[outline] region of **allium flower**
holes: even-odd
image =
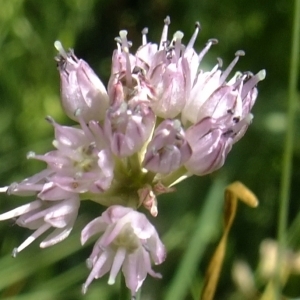
[[[95,234],[101,234],[101,236],[97,241],[87,263],[92,270],[83,287],[84,294],[88,287],[93,280],[101,277],[105,274],[109,272],[108,284],[114,284],[116,277],[121,268],[125,277],[126,285],[130,289],[133,296],[139,290],[148,273],[154,277],[161,278],[160,274],[154,272],[151,267],[151,259],[157,264],[161,264],[164,260],[166,255],[164,246],[159,238],[155,228],[147,219],[144,214],[138,212],[132,209],[121,206],[110,206],[102,215],[91,222],[82,230],[81,239],[83,245],[89,238]]]
[[[158,214],[158,195],[173,192],[176,183],[194,174],[203,176],[222,167],[232,147],[245,133],[253,117],[251,111],[258,94],[256,84],[265,78],[265,71],[261,70],[255,75],[249,72],[238,72],[228,80],[229,76],[244,51],[237,51],[234,59],[223,72],[221,59],[212,70],[202,70],[202,60],[212,45],[218,42],[211,38],[199,54],[193,48],[200,29],[200,23],[196,23],[195,30],[187,46],[182,45],[183,33],[177,30],[170,41],[168,35],[170,18],[166,17],[160,41],[157,45],[147,41],[148,28],[142,30],[142,44],[135,53],[130,53],[131,42],[127,40],[127,31],[122,29],[116,39],[117,49],[113,52],[111,75],[106,89],[98,77],[85,61],[77,58],[72,50],[66,52],[59,41],[54,43],[59,53],[56,59],[61,80],[61,100],[65,113],[78,124],[74,126],[58,125],[51,117],[46,118],[54,126],[55,137],[53,144],[55,149],[41,156],[31,152],[27,156],[47,163],[45,170],[9,187],[0,188],[0,192],[23,196],[34,196],[36,200],[0,216],[0,220],[18,217],[17,224],[36,231],[14,251],[15,255],[52,226],[56,229],[41,243],[41,247],[51,246],[69,235],[77,216],[80,200],[89,199],[109,208],[101,216],[89,223],[82,231],[81,240],[83,245],[93,234],[101,234],[88,261],[91,271],[83,287],[84,293],[93,280],[109,273],[109,284],[113,284],[121,268],[127,285],[133,296],[141,286],[147,275],[161,277],[151,269],[151,260],[156,264],[162,263],[165,257],[165,249],[153,225],[149,223],[145,215],[136,210],[143,205],[155,218]]]
[[[102,82],[90,67],[84,60],[77,58],[72,50],[66,52],[59,41],[55,41],[55,46],[59,52],[59,54],[56,58],[61,80],[61,99],[62,105],[67,115],[72,119],[77,120],[75,112],[80,109],[82,117],[85,121],[96,120],[103,120],[105,112],[108,107],[108,98],[106,90]]]
[[[14,257],[42,234],[52,227],[56,228],[48,237],[41,242],[40,247],[43,248],[54,245],[68,237],[72,229],[77,216],[80,203],[78,195],[70,192],[69,198],[58,201],[45,201],[38,199],[30,203],[24,205],[0,215],[0,221],[18,217],[16,223],[19,226],[28,228],[36,231],[31,235],[18,247],[13,250],[13,255]],[[12,187],[7,189],[14,188]]]

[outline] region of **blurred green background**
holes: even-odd
[[[44,165],[39,162],[26,160],[26,153],[31,150],[41,154],[52,149],[53,129],[44,119],[49,114],[62,124],[73,124],[63,113],[59,100],[59,79],[54,59],[56,52],[53,46],[55,40],[60,40],[66,48],[74,48],[77,56],[86,60],[106,84],[109,78],[111,57],[115,44],[114,40],[120,29],[127,29],[135,51],[141,42],[141,31],[146,25],[149,29],[148,40],[159,42],[165,15],[171,16],[171,34],[178,30],[185,32],[184,43],[187,43],[194,30],[194,21],[200,21],[202,30],[194,48],[200,51],[209,38],[217,38],[220,43],[211,49],[205,58],[205,67],[211,68],[220,56],[224,62],[224,67],[230,63],[236,50],[245,50],[246,56],[241,58],[235,70],[258,72],[262,69],[267,69],[267,78],[259,84],[259,98],[253,110],[254,121],[244,138],[234,146],[223,168],[212,175],[190,179],[177,185],[177,192],[159,198],[159,216],[155,219],[148,217],[158,229],[168,251],[168,257],[164,264],[154,268],[163,274],[163,280],[147,278],[143,286],[142,300],[166,299],[170,300],[198,299],[206,267],[220,237],[222,228],[223,186],[239,179],[256,193],[260,201],[259,207],[253,210],[241,204],[230,236],[224,265],[215,299],[254,299],[263,289],[266,282],[259,271],[261,243],[267,238],[276,238],[280,179],[286,118],[287,93],[293,10],[293,1],[277,0],[222,0],[149,0],[53,0],[49,1],[27,0],[0,0],[0,179],[3,186],[22,179],[42,169]],[[37,243],[27,248],[14,260],[10,255],[11,251],[29,235],[30,231],[13,225],[13,221],[0,222],[0,299],[87,299],[116,299],[119,286],[107,286],[107,277],[94,281],[85,296],[81,296],[81,286],[90,272],[85,266],[85,260],[91,251],[92,243],[82,248],[79,243],[80,229],[104,210],[93,202],[82,203],[79,218],[70,238],[51,248],[40,251]],[[289,216],[290,232],[289,249],[297,252],[300,245],[299,195],[300,189],[300,142],[298,130],[295,142]],[[178,278],[178,270],[195,230],[201,233],[192,245],[197,254],[184,277]],[[1,213],[32,200],[13,196],[1,195],[0,207]],[[290,298],[300,297],[299,276],[293,274],[283,292]],[[236,274],[247,283],[253,274],[258,294],[244,293],[235,279]],[[237,260],[246,262],[244,273],[240,273],[234,268]]]

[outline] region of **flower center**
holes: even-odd
[[[78,154],[78,160],[74,160],[74,167],[80,172],[88,172],[92,170],[97,164],[98,158],[96,150],[95,152],[96,145],[92,142],[89,146],[85,146],[79,147],[76,151],[77,156]]]
[[[140,246],[139,240],[135,233],[134,233],[133,229],[130,224],[131,223],[126,223],[121,230],[119,234],[115,239],[113,243],[113,245],[117,247],[117,248],[121,247],[126,249],[127,251],[132,253],[133,252]]]

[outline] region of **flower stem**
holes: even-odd
[[[125,278],[121,273],[120,280],[120,289],[119,300],[130,300],[131,298],[131,294],[129,289],[127,288],[125,280]]]
[[[300,48],[299,50],[300,32],[300,0],[295,0],[293,31],[291,50],[290,71],[289,77],[288,100],[287,123],[287,129],[283,157],[283,161],[280,196],[278,228],[278,239],[279,247],[278,254],[276,275],[274,279],[275,281],[275,299],[281,299],[281,292],[282,288],[281,281],[282,265],[284,253],[286,246],[286,235],[288,212],[290,193],[290,184],[292,169],[293,145],[295,126],[295,114],[297,110],[297,82],[299,74],[299,56]]]

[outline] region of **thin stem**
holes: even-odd
[[[289,79],[288,97],[287,128],[283,157],[283,161],[280,196],[278,228],[278,239],[279,247],[277,263],[277,270],[275,278],[275,291],[276,299],[280,300],[282,287],[280,280],[282,269],[283,256],[286,248],[286,234],[290,193],[290,184],[292,169],[293,145],[295,126],[295,116],[297,104],[297,82],[299,73],[299,54],[300,50],[299,48],[300,26],[300,0],[295,0],[293,31],[291,50],[290,70]]]
[[[141,300],[142,299],[141,296],[141,292],[142,288],[140,288],[137,293],[136,296],[135,300]]]
[[[121,275],[120,273],[120,289],[119,300],[129,300],[131,299],[131,295],[130,291],[127,287],[126,285],[125,278],[122,273]]]

